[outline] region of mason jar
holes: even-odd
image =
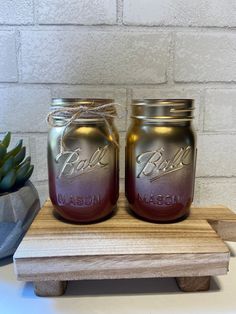
[[[51,126],[48,137],[48,166],[49,188],[50,198],[55,210],[64,218],[76,222],[88,223],[100,220],[112,213],[117,201],[119,192],[119,148],[118,144],[119,140],[117,130],[113,122],[116,112],[112,99],[53,99],[49,121]]]
[[[183,219],[188,216],[193,199],[194,193],[195,170],[196,160],[196,153],[195,134],[192,126],[193,112],[193,100],[189,99],[147,99],[143,100],[133,100],[132,107],[131,124],[127,134],[126,151],[126,171],[125,186],[126,196],[133,212],[142,218],[147,220],[159,222],[169,222]]]

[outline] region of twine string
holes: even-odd
[[[117,113],[114,109],[114,106],[123,106],[117,103],[109,103],[93,107],[89,107],[85,105],[81,105],[74,107],[61,107],[59,108],[54,106],[47,116],[47,120],[48,124],[52,127],[64,127],[60,140],[60,155],[62,155],[65,150],[64,143],[64,139],[66,132],[67,128],[79,118],[91,118],[91,116],[96,117],[103,119],[106,125],[111,139],[114,144],[119,148],[119,145],[113,135],[112,127],[108,120],[109,118],[113,118],[117,117]],[[58,123],[57,117],[60,119]]]

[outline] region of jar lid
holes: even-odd
[[[115,101],[113,99],[101,98],[52,98],[52,106],[66,106],[64,107],[71,106],[71,107],[83,105],[91,106],[95,106],[112,103]]]
[[[148,120],[149,121],[175,122],[179,122],[190,121],[194,118],[192,114],[194,110],[193,104],[195,100],[191,99],[134,99],[132,102],[132,118]]]
[[[113,99],[101,98],[53,98],[51,105],[52,118],[59,120],[66,120],[70,119],[73,115],[78,113],[77,117],[72,121],[77,121],[83,119],[101,120],[102,119],[116,116],[116,111],[115,104]]]

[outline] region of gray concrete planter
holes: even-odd
[[[13,255],[21,240],[31,224],[35,216],[40,208],[40,203],[38,193],[33,184],[28,180],[25,186],[14,192],[0,195],[0,259],[8,256]]]

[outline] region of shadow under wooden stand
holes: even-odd
[[[118,203],[118,210],[113,217],[105,221],[89,225],[71,224],[55,218],[51,202],[47,201],[37,216],[14,255],[14,267],[19,281],[34,281],[35,293],[40,296],[59,296],[65,292],[67,281],[93,279],[149,278],[168,277],[175,277],[178,285],[182,291],[201,291],[208,290],[211,276],[223,275],[227,273],[230,256],[230,252],[223,240],[236,241],[236,215],[226,207],[219,206],[191,209],[191,214],[186,220],[172,224],[155,224],[136,219],[128,211],[128,205],[123,194]]]

